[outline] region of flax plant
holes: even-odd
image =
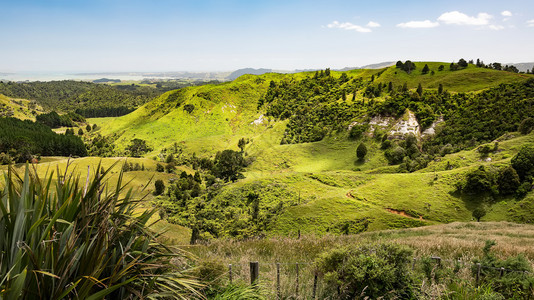
[[[184,255],[157,242],[157,235],[147,229],[148,223],[155,210],[143,210],[139,207],[141,199],[137,199],[131,189],[126,190],[121,172],[115,188],[110,188],[106,177],[112,167],[102,174],[97,173],[83,184],[78,177],[66,171],[61,176],[58,168],[55,181],[53,171],[41,178],[27,165],[22,178],[11,168],[4,174],[5,182],[0,195],[0,299],[153,299],[157,298],[184,299],[202,298],[197,288],[201,285],[180,268],[170,263],[174,257]],[[100,164],[95,170],[101,170]]]

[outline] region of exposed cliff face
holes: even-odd
[[[444,121],[442,117],[441,117],[433,123],[430,127],[423,131],[421,131],[421,127],[415,115],[412,111],[407,110],[405,114],[401,118],[397,119],[392,117],[378,116],[373,117],[368,123],[369,129],[366,135],[372,136],[375,128],[377,128],[388,131],[388,137],[391,139],[403,139],[407,135],[412,134],[419,138],[426,136],[434,135],[436,126]],[[359,122],[352,122],[348,127],[349,131],[354,126],[364,124]]]

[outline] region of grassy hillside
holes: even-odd
[[[450,63],[436,62],[415,62],[416,68],[409,74],[393,66],[388,68],[376,81],[382,83],[392,82],[394,86],[401,86],[406,82],[409,89],[416,89],[419,83],[425,88],[437,89],[441,83],[444,89],[453,92],[468,92],[486,89],[504,83],[511,83],[524,78],[530,78],[531,76],[527,74],[519,74],[483,68],[479,68],[474,65],[469,65],[467,68],[454,71],[451,71],[449,67]],[[426,63],[430,70],[428,74],[422,74],[421,72]],[[437,71],[440,65],[444,66],[443,71]],[[430,72],[434,71],[433,76]]]
[[[20,119],[25,120],[27,119],[35,121],[35,115],[31,112],[39,113],[44,111],[41,106],[32,101],[24,99],[14,99],[0,94],[0,116],[11,116]]]
[[[501,137],[498,151],[490,154],[491,161],[485,161],[469,142],[461,140],[463,151],[443,156],[425,153],[426,160],[412,173],[404,173],[408,164],[416,161],[415,156],[408,160],[403,168],[388,163],[381,137],[371,137],[375,133],[371,128],[360,138],[349,138],[348,125],[357,120],[362,124],[369,121],[371,113],[394,112],[413,108],[419,120],[428,109],[436,116],[442,108],[447,111],[446,118],[465,118],[456,111],[465,113],[477,108],[486,100],[475,96],[510,93],[514,88],[478,93],[506,83],[523,82],[530,76],[474,67],[451,71],[445,63],[416,63],[417,69],[409,74],[393,66],[379,70],[355,70],[344,72],[329,71],[282,74],[245,75],[232,82],[185,88],[165,93],[130,114],[116,118],[88,119],[89,124],[98,124],[98,134],[112,137],[119,154],[124,153],[128,144],[134,139],[142,139],[153,149],[143,156],[163,160],[162,151],[174,147],[175,142],[183,151],[181,161],[187,162],[193,153],[198,157],[213,157],[216,152],[226,149],[238,150],[238,141],[244,137],[250,142],[244,146],[244,155],[249,164],[244,173],[245,178],[233,183],[220,183],[221,188],[208,187],[204,179],[201,184],[205,193],[184,202],[164,204],[164,214],[174,223],[191,227],[198,220],[211,236],[248,236],[252,227],[269,235],[295,235],[299,230],[303,233],[352,233],[393,228],[403,228],[471,220],[473,210],[478,207],[483,196],[467,196],[457,191],[458,182],[471,170],[481,165],[497,170],[501,166],[507,165],[523,144],[534,145],[533,135]],[[488,211],[483,220],[529,222],[528,212],[534,201],[534,197],[530,195],[517,201],[513,196],[499,197],[488,203]],[[303,127],[312,126],[309,132],[323,129],[324,124],[332,124],[319,141],[304,143],[296,141]],[[178,226],[167,237],[185,242],[190,232]],[[364,160],[357,161],[356,149],[362,141],[368,148]],[[134,182],[140,187],[154,171],[139,172]],[[251,196],[254,192],[259,195],[258,211],[252,218]],[[342,119],[321,123],[323,119],[315,119],[315,112],[322,117],[342,115]],[[521,119],[514,115],[504,131],[516,128]],[[290,144],[282,144],[290,126],[295,138]],[[155,173],[167,183],[172,178],[178,179],[180,171],[174,175]],[[414,90],[420,82],[427,92],[418,97]],[[435,91],[440,83],[451,93],[441,95]],[[380,87],[384,90],[377,96],[369,95],[368,90]],[[424,144],[438,153],[443,144]],[[421,74],[421,69],[426,64],[434,74]],[[480,141],[490,141],[491,135],[501,131],[493,130]],[[390,81],[396,91],[384,92]],[[405,83],[411,91],[401,92],[399,88]],[[147,166],[154,166],[156,161],[145,159]],[[454,93],[474,92],[465,97]],[[392,141],[400,145],[408,149],[403,141]],[[499,102],[495,102],[492,113],[498,109]],[[441,71],[436,70],[442,64],[446,67]],[[470,107],[459,109],[464,103]],[[416,147],[423,148],[423,140]],[[197,170],[205,176],[207,171]],[[157,201],[167,201],[165,196]]]

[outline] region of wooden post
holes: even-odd
[[[302,238],[301,237],[301,233],[299,228],[298,230],[298,239]]]
[[[416,262],[416,258],[414,256],[412,264],[412,270],[414,270]]]
[[[315,271],[314,276],[313,288],[312,299],[316,300],[316,293],[317,287],[318,275],[317,271]]]
[[[299,290],[299,265],[300,264],[296,263],[296,298],[298,298]]]
[[[257,286],[257,282],[259,275],[259,262],[250,262],[250,271],[251,285]]]
[[[231,286],[232,284],[233,279],[232,276],[232,264],[229,264],[229,282]]]
[[[280,279],[280,263],[276,263],[276,269],[277,275],[276,279],[277,281],[276,285],[277,293],[277,299],[281,300],[281,296]]]
[[[437,266],[440,267],[441,267],[441,258],[436,256],[434,257],[430,257],[435,260],[436,260]]]
[[[476,282],[477,287],[479,284],[480,278],[481,268],[481,264],[479,263],[477,263],[477,267]]]
[[[500,270],[500,274],[499,276],[501,279],[504,273],[504,267],[501,267]]]

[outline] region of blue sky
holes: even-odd
[[[461,58],[472,59],[480,58],[485,62],[534,62],[534,0],[482,1],[371,1],[290,1],[256,1],[252,0],[216,1],[190,1],[56,0],[12,1],[0,0],[1,16],[0,72],[42,71],[100,72],[123,71],[223,71],[247,67],[279,69],[283,70],[330,67],[335,68],[358,66],[385,61],[407,60],[452,61]]]

